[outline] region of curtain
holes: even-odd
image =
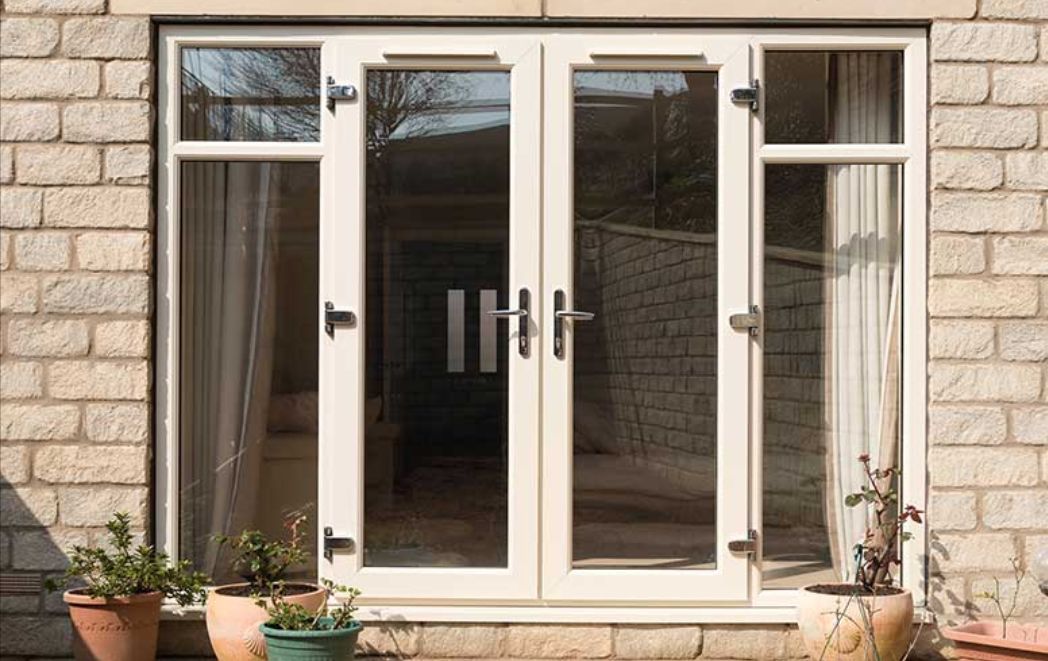
[[[825,491],[834,565],[843,580],[852,580],[855,571],[854,546],[863,540],[869,514],[862,507],[848,508],[842,504],[846,495],[860,490],[866,480],[858,456],[869,453],[872,466],[889,467],[897,462],[900,253],[897,166],[870,164],[829,165],[828,180],[829,241],[834,263],[829,295],[830,360],[828,366],[828,397],[832,429],[828,455],[830,487]],[[832,141],[838,143],[888,143],[895,105],[890,54],[874,53],[842,53],[834,56],[830,79],[834,89],[831,95]]]
[[[183,166],[182,266],[182,376],[181,381],[183,536],[188,554],[200,569],[213,575],[221,575],[217,546],[210,538],[215,534],[235,534],[253,521],[272,376],[276,285],[274,277],[276,213],[271,199],[279,166],[267,163],[197,162]]]

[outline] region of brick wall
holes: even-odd
[[[982,0],[977,21],[935,23],[931,29],[930,196],[929,458],[930,489],[931,605],[944,621],[956,622],[976,613],[990,613],[993,606],[972,596],[992,586],[992,576],[1008,577],[1012,556],[1027,564],[1036,549],[1048,546],[1048,237],[1044,210],[1048,175],[1048,4],[1031,0]],[[1027,620],[1048,620],[1048,601],[1029,579],[1020,594],[1018,615]]]
[[[60,548],[94,539],[111,510],[129,509],[144,530],[148,519],[152,219],[150,182],[153,80],[148,19],[105,17],[105,0],[5,0],[0,35],[0,223],[0,340],[3,352],[0,362],[0,466],[3,475],[0,565],[4,572],[45,575],[62,567]],[[946,621],[958,620],[981,605],[971,599],[994,576],[1007,574],[1009,556],[1028,561],[1035,548],[1048,545],[1048,241],[1044,209],[1048,176],[1048,8],[1039,0],[982,0],[976,20],[935,23],[931,32],[931,226],[929,455],[932,607]],[[367,629],[370,650],[446,656],[787,658],[799,656],[795,632],[784,626],[400,625]],[[7,656],[67,654],[70,631],[57,597],[4,596],[0,624],[0,653]],[[168,652],[207,653],[198,625],[170,627]],[[1023,620],[1046,619],[1048,606],[1029,582],[1019,601]]]
[[[63,548],[99,539],[100,527],[114,510],[128,510],[141,530],[149,517],[150,445],[150,343],[152,210],[150,185],[153,80],[149,20],[105,17],[105,0],[6,0],[0,35],[0,202],[0,289],[2,358],[0,362],[0,449],[2,520],[0,565],[4,572],[44,576],[64,567]],[[69,626],[57,595],[5,595],[0,606],[3,612],[0,650],[4,654],[65,654],[69,644]]]

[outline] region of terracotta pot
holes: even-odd
[[[943,629],[943,635],[954,642],[959,661],[1003,661],[1044,659],[1048,658],[1048,627],[1032,625],[1009,624],[1007,628],[1007,638],[1001,637],[1001,624],[992,622],[974,622],[962,626]]]
[[[827,661],[864,661],[871,658],[878,658],[882,661],[898,661],[904,657],[912,641],[913,613],[913,602],[911,593],[903,588],[896,594],[862,596],[843,594],[827,594],[817,591],[818,586],[808,586],[799,591],[797,609],[798,626],[807,652],[812,659]],[[867,631],[863,627],[864,617],[872,620],[873,642],[878,656],[874,656]]]
[[[258,627],[268,619],[265,610],[255,604],[255,598],[222,594],[225,590],[245,587],[247,582],[214,588],[209,592],[206,608],[206,622],[209,638],[214,652],[219,661],[258,661],[266,658],[265,640]],[[326,600],[326,592],[319,586],[311,584],[292,584],[288,585],[308,585],[311,591],[286,597],[286,602],[299,604],[312,611],[319,610]]]
[[[78,661],[139,661],[155,658],[158,638],[160,609],[163,598],[161,591],[116,598],[99,598],[87,596],[81,588],[65,592],[63,599],[68,606],[73,628],[73,654]]]

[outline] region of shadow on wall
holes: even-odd
[[[47,656],[69,655],[71,647],[71,628],[60,593],[48,594],[42,586],[46,578],[63,570],[68,562],[62,548],[88,542],[91,531],[58,527],[58,496],[52,488],[30,486],[15,488],[5,479],[0,479],[0,656],[34,655]]]

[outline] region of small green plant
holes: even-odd
[[[1022,583],[1026,577],[1026,570],[1022,568],[1017,558],[1012,557],[1010,561],[1013,568],[1014,589],[1011,596],[1010,603],[1006,611],[1004,604],[1004,598],[1001,593],[1001,584],[998,578],[994,576],[994,591],[983,591],[976,593],[973,597],[991,600],[998,612],[1001,623],[1001,638],[1007,638],[1007,629],[1008,623],[1017,607],[1018,597]]]
[[[921,524],[923,512],[911,505],[904,506],[901,512],[896,513],[898,505],[898,492],[893,484],[901,472],[895,467],[873,469],[870,465],[870,456],[865,453],[858,457],[863,467],[867,483],[860,490],[845,497],[845,504],[848,508],[866,504],[873,507],[874,520],[867,528],[863,541],[857,548],[857,555],[861,558],[856,571],[856,582],[867,592],[873,592],[880,588],[893,584],[892,567],[900,564],[899,553],[899,544],[912,538],[912,534],[903,530],[903,525],[908,521]]]
[[[142,544],[133,548],[132,535],[130,531],[130,516],[126,513],[116,513],[106,525],[108,536],[107,548],[74,546],[70,554],[70,563],[64,574],[56,579],[48,579],[46,586],[49,591],[59,590],[76,581],[85,582],[84,591],[88,596],[102,598],[124,597],[153,592],[161,592],[182,606],[202,601],[206,593],[204,586],[208,580],[204,574],[192,571],[187,560],[172,564],[166,554],[156,552],[152,546]]]
[[[358,590],[334,583],[325,578],[321,583],[327,594],[326,602],[316,611],[310,611],[302,605],[288,602],[284,596],[284,582],[279,582],[274,585],[270,600],[259,599],[255,602],[259,607],[264,608],[269,616],[266,626],[276,629],[295,631],[339,630],[351,627],[354,622],[353,614],[357,610],[353,603],[355,598],[361,594]],[[327,603],[337,592],[344,595],[337,608],[328,608]]]
[[[242,531],[238,536],[215,535],[215,539],[222,545],[228,544],[233,553],[231,563],[233,571],[248,582],[252,596],[263,596],[271,594],[290,566],[304,562],[308,558],[302,543],[305,535],[301,531],[307,517],[303,515],[288,520],[285,524],[288,534],[287,540],[270,540],[261,532],[257,530]]]

